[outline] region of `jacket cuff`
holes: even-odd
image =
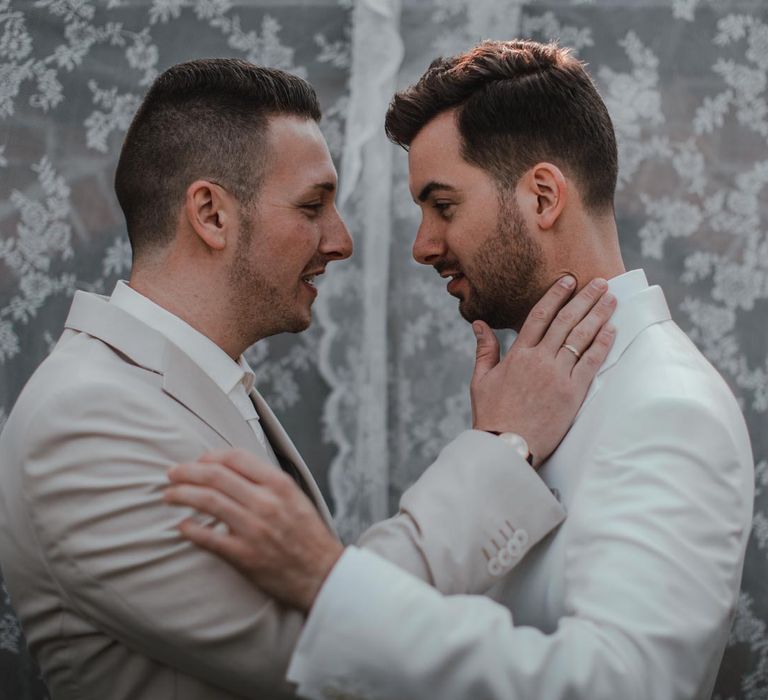
[[[565,519],[565,510],[534,469],[508,444],[491,434],[470,429],[462,433],[442,450],[437,459],[401,498],[400,509],[414,520],[419,537],[419,545],[430,569],[435,587],[445,594],[480,593],[487,591],[504,575],[517,565],[530,550]]]

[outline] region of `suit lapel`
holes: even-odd
[[[270,459],[251,428],[228,396],[183,352],[170,342],[166,342],[163,364],[163,390],[206,423],[214,430],[231,446],[245,448],[270,462]]]
[[[65,325],[65,329],[81,332],[96,338],[108,345],[135,364],[155,373],[161,373],[164,348],[167,342],[165,338],[123,310],[109,303],[107,297],[76,290]]]
[[[107,298],[77,290],[65,327],[97,338],[117,351],[131,362],[163,377],[163,390],[208,425],[231,446],[245,448],[268,460],[266,453],[250,427],[231,401],[211,379],[180,349],[163,336],[120,308],[109,303]]]
[[[251,396],[261,421],[262,426],[269,441],[279,459],[285,459],[293,464],[306,486],[310,496],[327,525],[335,534],[336,532],[332,517],[323,497],[310,471],[284,429],[266,402],[255,388],[251,392]]]

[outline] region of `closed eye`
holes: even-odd
[[[438,213],[441,217],[447,218],[451,213],[451,209],[455,204],[452,202],[445,202],[437,201],[433,203],[433,207]]]

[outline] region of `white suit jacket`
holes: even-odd
[[[610,281],[619,302],[613,320],[617,328],[616,341],[568,435],[540,472],[546,484],[557,491],[568,512],[565,522],[507,574],[501,573],[490,597],[443,596],[370,553],[348,549],[320,591],[288,671],[304,697],[321,698],[480,700],[709,700],[737,601],[753,503],[753,464],[748,436],[739,407],[724,381],[671,320],[661,289],[648,286],[641,270]]]
[[[178,347],[134,317],[99,296],[77,292],[60,343],[24,387],[0,437],[0,562],[12,601],[55,700],[219,700],[241,697],[269,700],[293,695],[284,673],[304,618],[269,599],[226,563],[183,540],[175,527],[190,511],[163,504],[167,467],[216,448],[241,447],[266,456],[254,433],[228,396]],[[462,586],[481,591],[491,583],[488,572],[476,565],[491,542],[489,537],[505,520],[530,534],[531,546],[563,519],[565,513],[526,463],[509,448],[495,445],[478,455],[478,435],[469,432],[448,445],[428,475],[443,487],[443,508],[454,512],[461,503],[474,513],[459,539],[444,540],[436,517],[445,517],[424,496],[415,495],[412,512],[388,522],[372,548],[435,585],[455,579]],[[261,396],[251,393],[265,431],[277,456],[295,465],[326,524],[333,528],[328,510],[306,465]]]

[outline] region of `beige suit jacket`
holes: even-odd
[[[0,560],[11,597],[55,700],[214,700],[241,697],[272,699],[292,696],[292,686],[284,680],[287,664],[303,623],[302,615],[282,608],[224,562],[183,540],[175,528],[190,511],[165,505],[162,499],[167,467],[213,449],[235,446],[263,455],[263,448],[232,402],[180,349],[130,315],[94,295],[78,292],[59,344],[26,385],[0,437]],[[477,591],[491,585],[485,555],[496,527],[510,518],[518,528],[524,518],[532,546],[562,520],[563,512],[539,478],[506,446],[494,444],[481,460],[470,433],[446,448],[428,474],[442,487],[438,508],[426,493],[413,499],[411,510],[382,527],[370,548],[447,592],[450,586]],[[333,527],[328,509],[304,462],[262,398],[253,395],[264,428],[278,456],[295,464],[327,525]],[[455,537],[436,522],[462,506],[468,517]]]

